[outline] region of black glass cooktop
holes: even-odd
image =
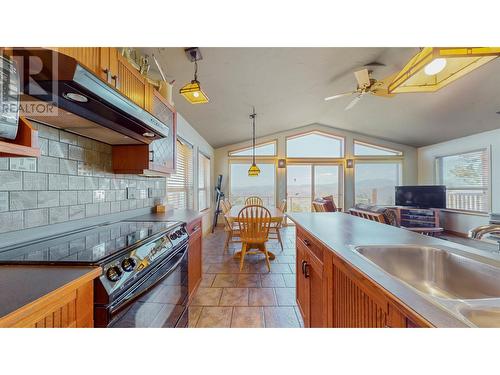
[[[80,231],[61,235],[26,244],[22,244],[0,251],[0,263],[96,263],[133,245],[147,238],[159,233],[164,232],[180,224],[179,222],[133,222],[123,221],[95,227]]]

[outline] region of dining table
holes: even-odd
[[[225,215],[229,223],[233,224],[238,222],[238,217],[239,213],[246,205],[233,205],[229,211]],[[285,213],[278,208],[273,206],[268,206],[270,207],[265,206],[266,209],[268,209],[271,215],[271,223],[279,223],[284,219]],[[275,259],[275,255],[272,251],[268,251],[270,261]],[[234,253],[234,257],[241,257],[241,250]]]

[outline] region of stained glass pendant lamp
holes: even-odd
[[[260,170],[256,164],[255,159],[255,146],[256,142],[255,131],[255,116],[256,118],[255,108],[253,108],[253,113],[249,116],[252,121],[252,125],[253,133],[252,140],[253,144],[252,149],[253,153],[252,164],[248,171],[248,176],[255,177],[259,175],[260,174]]]
[[[187,56],[195,65],[194,79],[182,87],[179,92],[186,100],[192,104],[199,104],[208,103],[209,99],[205,92],[201,88],[200,83],[197,78],[198,66],[198,61],[202,59],[201,53],[197,47],[189,48],[185,50]]]

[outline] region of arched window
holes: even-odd
[[[286,154],[287,158],[341,158],[344,154],[344,139],[342,138],[318,131],[312,131],[310,132],[294,136],[288,137],[286,141]]]
[[[276,147],[276,140],[271,142],[262,143],[256,145],[255,152],[255,156],[266,156],[264,157],[272,156],[277,156]],[[250,157],[253,155],[251,146],[240,149],[228,152],[230,157]]]
[[[401,156],[403,152],[385,147],[379,146],[372,144],[359,141],[354,141],[354,155],[357,156]]]

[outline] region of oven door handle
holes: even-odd
[[[161,278],[162,279],[164,278],[174,271],[184,260],[188,253],[188,248],[186,245],[183,249],[178,251],[175,255],[170,258],[165,262],[160,264],[148,275],[143,278],[134,288],[130,290],[123,296],[119,297],[112,303],[111,307],[111,311],[115,310],[115,308],[122,305],[131,299],[137,297],[136,291],[142,287],[151,277],[155,277],[156,271],[164,265],[173,259],[176,255],[181,254],[178,260],[167,270],[165,272]],[[151,285],[140,293],[140,295],[157,283]]]

